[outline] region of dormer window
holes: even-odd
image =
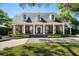
[[[25,21],[31,23],[32,21],[30,17],[28,17],[27,21]]]
[[[47,21],[43,18],[41,17],[40,23],[41,22],[47,23]]]
[[[26,15],[24,13],[23,18],[26,19]]]
[[[54,15],[53,14],[51,18],[54,19]]]
[[[54,15],[51,14],[49,17],[51,21],[54,20]]]

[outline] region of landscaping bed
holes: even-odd
[[[76,44],[72,43],[56,43],[50,42],[52,43],[36,43],[24,44],[10,48],[4,48],[4,50],[1,50],[0,53],[1,56],[75,56],[79,55],[79,45],[75,43]]]

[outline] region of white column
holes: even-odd
[[[53,23],[53,34],[55,34],[55,25]]]
[[[35,24],[33,24],[33,34],[35,34]]]
[[[23,30],[22,31],[24,35],[25,33],[25,23],[23,26]]]
[[[15,30],[15,25],[13,25],[13,34],[15,34],[16,28]]]
[[[63,24],[63,34],[65,34],[65,24]]]
[[[45,24],[43,24],[43,34],[45,34]]]

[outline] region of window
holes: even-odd
[[[24,19],[26,19],[26,15],[24,13]]]
[[[52,15],[52,19],[54,19],[54,15]]]
[[[49,17],[51,21],[54,20],[54,15],[52,13]]]

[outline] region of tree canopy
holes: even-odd
[[[48,3],[19,3],[19,6],[23,9],[28,7],[26,6],[34,7],[35,6],[40,7],[45,6],[46,7],[50,4]]]
[[[7,14],[7,13],[0,9],[0,24],[2,25],[6,25],[4,26],[10,27],[11,26],[12,18],[10,18]]]
[[[64,19],[62,20],[69,21],[70,21],[73,28],[77,28],[77,27],[79,24],[77,23],[79,23],[75,15],[79,15],[79,9],[78,11],[79,6],[78,8],[79,4],[77,3],[58,3],[57,5],[58,7],[61,11],[59,15]]]
[[[69,12],[67,11],[71,12],[74,12],[79,14],[79,3],[58,3],[57,5],[60,10],[61,8],[61,11],[64,11]]]

